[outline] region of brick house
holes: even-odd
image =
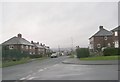
[[[30,54],[30,55],[34,55],[35,53],[35,46],[28,41],[26,39],[22,38],[22,34],[18,34],[16,38],[16,36],[11,38],[8,40],[2,43],[2,47],[3,45],[5,49],[10,49],[8,50],[16,49],[21,51],[21,53],[26,52]]]
[[[117,27],[112,30],[111,30],[113,34],[113,40],[114,46],[115,48],[119,48],[120,46],[120,26]]]
[[[39,45],[39,42],[35,42],[31,41],[31,45],[32,43],[35,47],[35,54],[37,55],[41,55],[41,56],[45,55],[45,49],[42,44],[41,42]]]
[[[113,38],[113,33],[112,32],[107,30],[102,27],[104,26],[99,26],[99,31],[93,35],[93,36],[89,38],[89,47],[90,51],[91,51],[95,52],[100,51],[105,48],[108,47],[114,47]]]

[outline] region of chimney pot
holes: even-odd
[[[33,41],[30,42],[33,44]]]
[[[20,38],[22,38],[22,34],[19,33],[18,36]]]
[[[103,28],[103,26],[99,26],[99,30],[102,30]]]
[[[39,42],[36,43],[39,44]]]
[[[42,46],[42,43],[39,44]]]

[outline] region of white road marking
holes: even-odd
[[[42,69],[40,69],[38,72],[45,71]]]
[[[32,75],[29,75],[25,78],[28,78]]]
[[[60,64],[54,64],[56,65],[52,65],[54,66],[58,66]]]
[[[45,71],[47,68],[44,68]]]
[[[26,80],[31,80],[35,78],[36,77],[31,77]]]
[[[27,78],[22,78],[19,80],[25,80]]]

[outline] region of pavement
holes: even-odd
[[[102,60],[92,61],[88,61],[80,60],[77,58],[69,58],[63,61],[62,62],[62,63],[67,64],[71,64],[84,65],[118,65],[118,60]]]

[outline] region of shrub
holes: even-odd
[[[30,58],[38,58],[42,57],[42,55],[30,55]]]
[[[106,48],[105,50],[104,48],[103,55],[106,56],[111,56],[116,55],[120,55],[119,50],[120,52],[120,49],[118,48]]]
[[[79,48],[77,49],[76,50],[77,58],[82,58],[90,56],[89,49],[87,48]]]

